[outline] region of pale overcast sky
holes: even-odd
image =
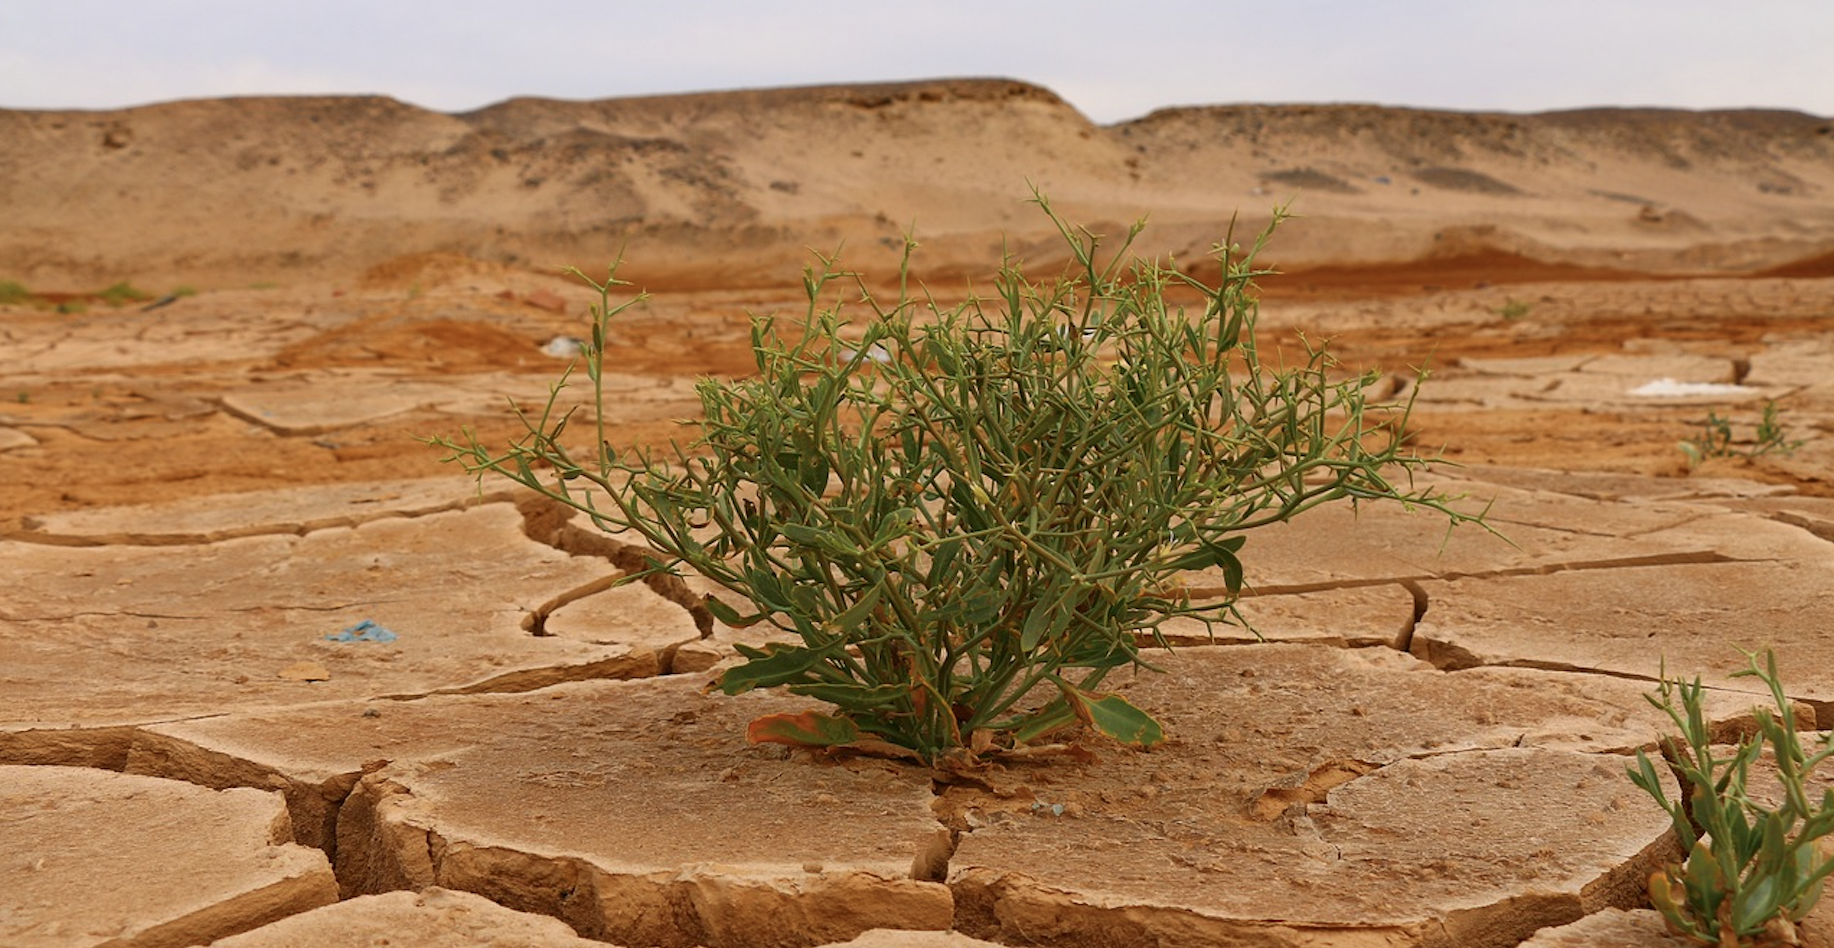
[[[721,89],[962,76],[1010,76],[1050,87],[1099,123],[1135,118],[1161,106],[1250,102],[1365,102],[1438,108],[1531,111],[1589,106],[1774,107],[1834,116],[1834,3],[1829,0],[1232,0],[1159,0],[1145,4],[1075,0],[935,0],[823,2],[812,0],[440,0],[0,0],[0,108],[107,109],[180,98],[259,94],[379,93],[442,111],[465,111],[518,95],[582,99]]]

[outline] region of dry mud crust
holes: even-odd
[[[624,610],[627,638],[617,642],[531,634],[532,618],[605,590],[616,571],[598,557],[576,557],[526,537],[521,514],[508,503],[289,534],[264,534],[187,547],[66,547],[0,541],[0,565],[21,583],[0,610],[16,636],[9,665],[18,682],[0,695],[0,734],[164,720],[243,707],[276,707],[335,699],[405,697],[448,691],[525,690],[564,680],[649,675],[659,671],[658,650],[700,637],[689,615],[674,604],[652,595]],[[80,679],[100,656],[107,655],[109,675],[83,694],[71,694],[61,683]],[[387,641],[341,639],[366,621],[391,632]]]
[[[605,942],[582,939],[564,923],[553,918],[516,912],[469,893],[430,887],[419,892],[399,891],[355,898],[292,916],[255,930],[213,942],[208,948],[317,948],[328,945],[369,945],[409,948],[603,948]]]
[[[940,881],[950,835],[929,809],[934,798],[928,772],[873,759],[822,763],[744,745],[744,723],[756,715],[805,707],[802,700],[758,693],[731,698],[703,695],[699,677],[674,676],[632,682],[582,682],[525,694],[440,696],[378,707],[352,703],[162,725],[145,766],[187,761],[200,774],[216,761],[243,760],[308,792],[334,784],[354,788],[336,806],[337,873],[346,896],[436,885],[476,892],[514,909],[562,917],[585,936],[642,945],[809,945],[849,938],[871,928],[947,929],[951,920],[951,894]]]
[[[1636,905],[1644,876],[1673,852],[1666,815],[1623,778],[1624,756],[1600,752],[1652,739],[1661,723],[1634,688],[1593,690],[1544,671],[1480,677],[1443,673],[1387,649],[1352,650],[1271,644],[1187,649],[1152,659],[1164,671],[1117,684],[1134,702],[1160,713],[1173,740],[1149,754],[1104,753],[1095,761],[1019,767],[946,790],[941,806],[964,830],[949,868],[958,930],[1006,943],[1154,945],[1327,945],[1372,943],[1425,946],[1512,945],[1540,927],[1572,920],[1608,905]]]
[[[247,788],[214,791],[188,783],[84,768],[0,766],[0,901],[0,943],[19,948],[49,948],[106,944],[151,948],[200,944],[336,901],[336,882],[323,852],[294,844],[284,802],[278,794]]]

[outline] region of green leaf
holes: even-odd
[[[826,534],[822,531],[805,524],[786,522],[779,525],[779,529],[786,539],[805,548],[816,549],[823,548],[827,539]]]
[[[864,711],[883,707],[911,697],[911,687],[907,684],[896,683],[876,685],[830,682],[816,683],[795,683],[787,686],[791,693],[815,698],[837,706],[849,712]]]
[[[1723,803],[1712,787],[1695,784],[1689,792],[1689,810],[1695,824],[1709,832],[1720,823],[1720,809]]]
[[[864,624],[878,604],[884,587],[876,584],[865,591],[853,605],[830,621],[836,632],[852,637]]]
[[[1755,852],[1760,864],[1767,867],[1779,867],[1785,864],[1787,847],[1786,836],[1787,821],[1780,812],[1767,812],[1751,825],[1744,843],[1739,852],[1740,856],[1748,858]],[[1739,823],[1744,824],[1743,811],[1738,810]]]
[[[715,596],[707,595],[702,598],[706,607],[716,620],[732,628],[745,628],[756,624],[764,619],[764,613],[761,612],[749,615],[742,615],[730,605]]]
[[[1106,736],[1130,745],[1148,748],[1161,744],[1165,738],[1161,727],[1154,719],[1119,695],[1087,692],[1064,683],[1061,687],[1070,708],[1080,720]]]
[[[1672,825],[1683,850],[1691,848],[1696,838],[1693,825],[1687,818],[1681,802],[1669,800],[1652,762],[1645,752],[1639,749],[1636,754],[1637,766],[1629,770],[1631,781],[1652,796],[1670,815]]]
[[[1026,617],[1021,630],[1020,647],[1023,652],[1029,654],[1036,650],[1041,641],[1054,640],[1061,635],[1068,625],[1076,603],[1074,598],[1067,594],[1067,582],[1053,587],[1051,591],[1041,596]]]
[[[812,494],[819,496],[827,489],[829,483],[830,465],[828,459],[822,454],[813,450],[800,454],[797,469],[801,485]]]
[[[896,510],[884,518],[873,540],[872,546],[878,549],[884,549],[894,540],[910,534],[912,524],[916,516],[914,511],[906,508]]]
[[[811,671],[825,660],[827,650],[782,643],[770,643],[761,650],[739,645],[740,652],[751,659],[745,663],[728,669],[717,678],[718,687],[727,695],[735,695],[757,688],[767,688],[801,680],[809,676]]]
[[[975,487],[965,477],[952,484],[949,491],[949,498],[952,503],[951,509],[966,530],[977,532],[989,529],[994,522],[988,513],[987,508],[975,494]]]
[[[1237,553],[1245,542],[1246,537],[1235,537],[1217,546],[1217,564],[1223,569],[1225,580],[1225,588],[1230,596],[1239,595],[1244,584],[1245,576],[1244,569]]]
[[[805,548],[843,557],[858,557],[861,553],[857,546],[848,543],[834,532],[802,524],[785,522],[779,526],[784,537]]]
[[[791,588],[791,598],[794,605],[793,613],[798,620],[797,627],[807,638],[807,632],[815,628],[812,621],[831,611],[825,597],[826,589],[813,580],[799,583]]]
[[[1689,895],[1688,902],[1709,917],[1713,917],[1725,895],[1724,877],[1705,839],[1696,842],[1686,862],[1685,871],[1685,881]]]
[[[1780,891],[1778,878],[1773,875],[1763,875],[1749,881],[1746,887],[1739,891],[1733,901],[1732,919],[1735,930],[1741,934],[1753,933],[1762,928],[1764,923],[1777,914]]]
[[[797,713],[780,713],[763,716],[752,721],[747,728],[747,738],[750,743],[775,743],[796,746],[827,747],[847,745],[857,742],[863,736],[852,720],[812,711]]]
[[[1138,653],[1132,635],[1110,629],[1099,635],[1094,633],[1071,636],[1063,648],[1055,654],[1059,667],[1110,668],[1134,662]]]
[[[1816,905],[1820,898],[1827,876],[1834,871],[1834,849],[1824,858],[1815,842],[1803,843],[1797,857],[1799,890],[1790,903],[1792,919],[1797,920]],[[1823,812],[1829,812],[1825,807]]]
[[[1730,841],[1737,860],[1742,863],[1759,850],[1765,834],[1765,827],[1761,821],[1756,823],[1748,821],[1742,808],[1737,806],[1727,806],[1722,808],[1723,835]]]
[[[1673,886],[1673,881],[1667,871],[1653,873],[1648,879],[1647,890],[1652,904],[1677,932],[1691,932],[1695,929],[1687,913],[1684,899],[1677,899]]]
[[[1008,601],[1008,591],[1002,587],[982,588],[959,597],[962,622],[972,626],[984,626],[996,620]]]
[[[1035,711],[1012,721],[1007,722],[1002,726],[1011,730],[1014,740],[1021,744],[1027,743],[1057,729],[1072,723],[1078,719],[1064,698],[1060,697],[1047,703]]]
[[[1237,554],[1246,541],[1246,536],[1234,536],[1218,542],[1202,540],[1197,547],[1174,559],[1167,565],[1169,569],[1183,571],[1195,571],[1219,566],[1224,571],[1225,585],[1230,595],[1239,595],[1244,579],[1243,568]]]
[[[926,582],[933,586],[941,585],[950,574],[953,565],[965,542],[960,537],[945,539],[935,545],[929,550],[931,559]]]
[[[762,609],[778,612],[786,612],[792,609],[791,598],[784,589],[778,576],[768,569],[753,567],[745,571],[745,579],[753,592],[753,598]]]
[[[959,376],[961,371],[961,365],[948,340],[938,332],[932,332],[926,337],[924,349],[925,354],[936,363],[937,368],[946,376]]]

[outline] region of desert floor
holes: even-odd
[[[1380,249],[1353,243],[1354,222],[1385,219],[1382,207],[1324,213],[1286,273],[1263,279],[1262,329],[1276,344],[1324,338],[1349,370],[1378,369],[1405,396],[1424,366],[1410,426],[1415,444],[1451,461],[1434,482],[1466,496],[1504,538],[1442,523],[1419,511],[1320,509],[1249,539],[1246,614],[1263,637],[1198,635],[1153,656],[1157,670],[1110,679],[1165,722],[1170,740],[1150,753],[1078,738],[1078,751],[942,775],[898,760],[745,743],[750,718],[809,704],[786,694],[704,692],[717,665],[749,634],[712,624],[689,588],[612,587],[625,549],[495,481],[480,486],[419,439],[470,430],[499,443],[519,432],[511,404],[535,407],[566,359],[543,350],[586,329],[589,294],[550,270],[461,250],[423,250],[301,268],[293,279],[234,281],[229,244],[214,263],[171,263],[196,292],[111,306],[92,271],[69,268],[63,286],[0,305],[0,942],[9,945],[1666,945],[1643,880],[1675,854],[1666,815],[1624,776],[1671,726],[1645,699],[1663,668],[1711,686],[1711,716],[1727,739],[1767,700],[1747,677],[1739,648],[1776,650],[1799,722],[1834,719],[1834,283],[1812,240],[1792,271],[1754,220],[1731,211],[1700,226],[1739,232],[1712,265],[1680,266],[1669,238],[1622,238],[1619,267],[1595,267],[1612,234],[1530,260],[1519,241],[1375,266]],[[612,326],[608,418],[622,445],[663,444],[697,413],[694,380],[749,371],[748,313],[800,309],[792,273],[696,284],[657,269],[655,297]],[[1700,437],[1709,417],[1729,420],[1729,455],[1691,467],[1679,444]],[[1442,206],[1443,220],[1468,228],[1489,206],[1461,191]],[[1759,453],[1757,426],[1771,406],[1789,449]],[[1834,944],[1834,915],[1810,917],[1807,944]],[[1540,208],[1536,234],[1556,234],[1560,207]],[[42,256],[33,283],[59,286],[51,256]]]

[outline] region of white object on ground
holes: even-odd
[[[541,352],[549,356],[559,358],[573,358],[579,356],[585,351],[586,345],[584,341],[573,337],[560,336],[552,339],[542,346]]]
[[[882,363],[889,363],[892,358],[891,353],[883,346],[879,344],[874,344],[865,351],[866,358],[871,361]],[[860,354],[859,350],[843,347],[840,351],[841,359],[850,361]]]
[[[1664,377],[1632,389],[1627,393],[1633,396],[1652,397],[1681,397],[1711,395],[1737,395],[1753,393],[1760,390],[1754,388],[1736,384],[1718,383],[1684,382]]]

